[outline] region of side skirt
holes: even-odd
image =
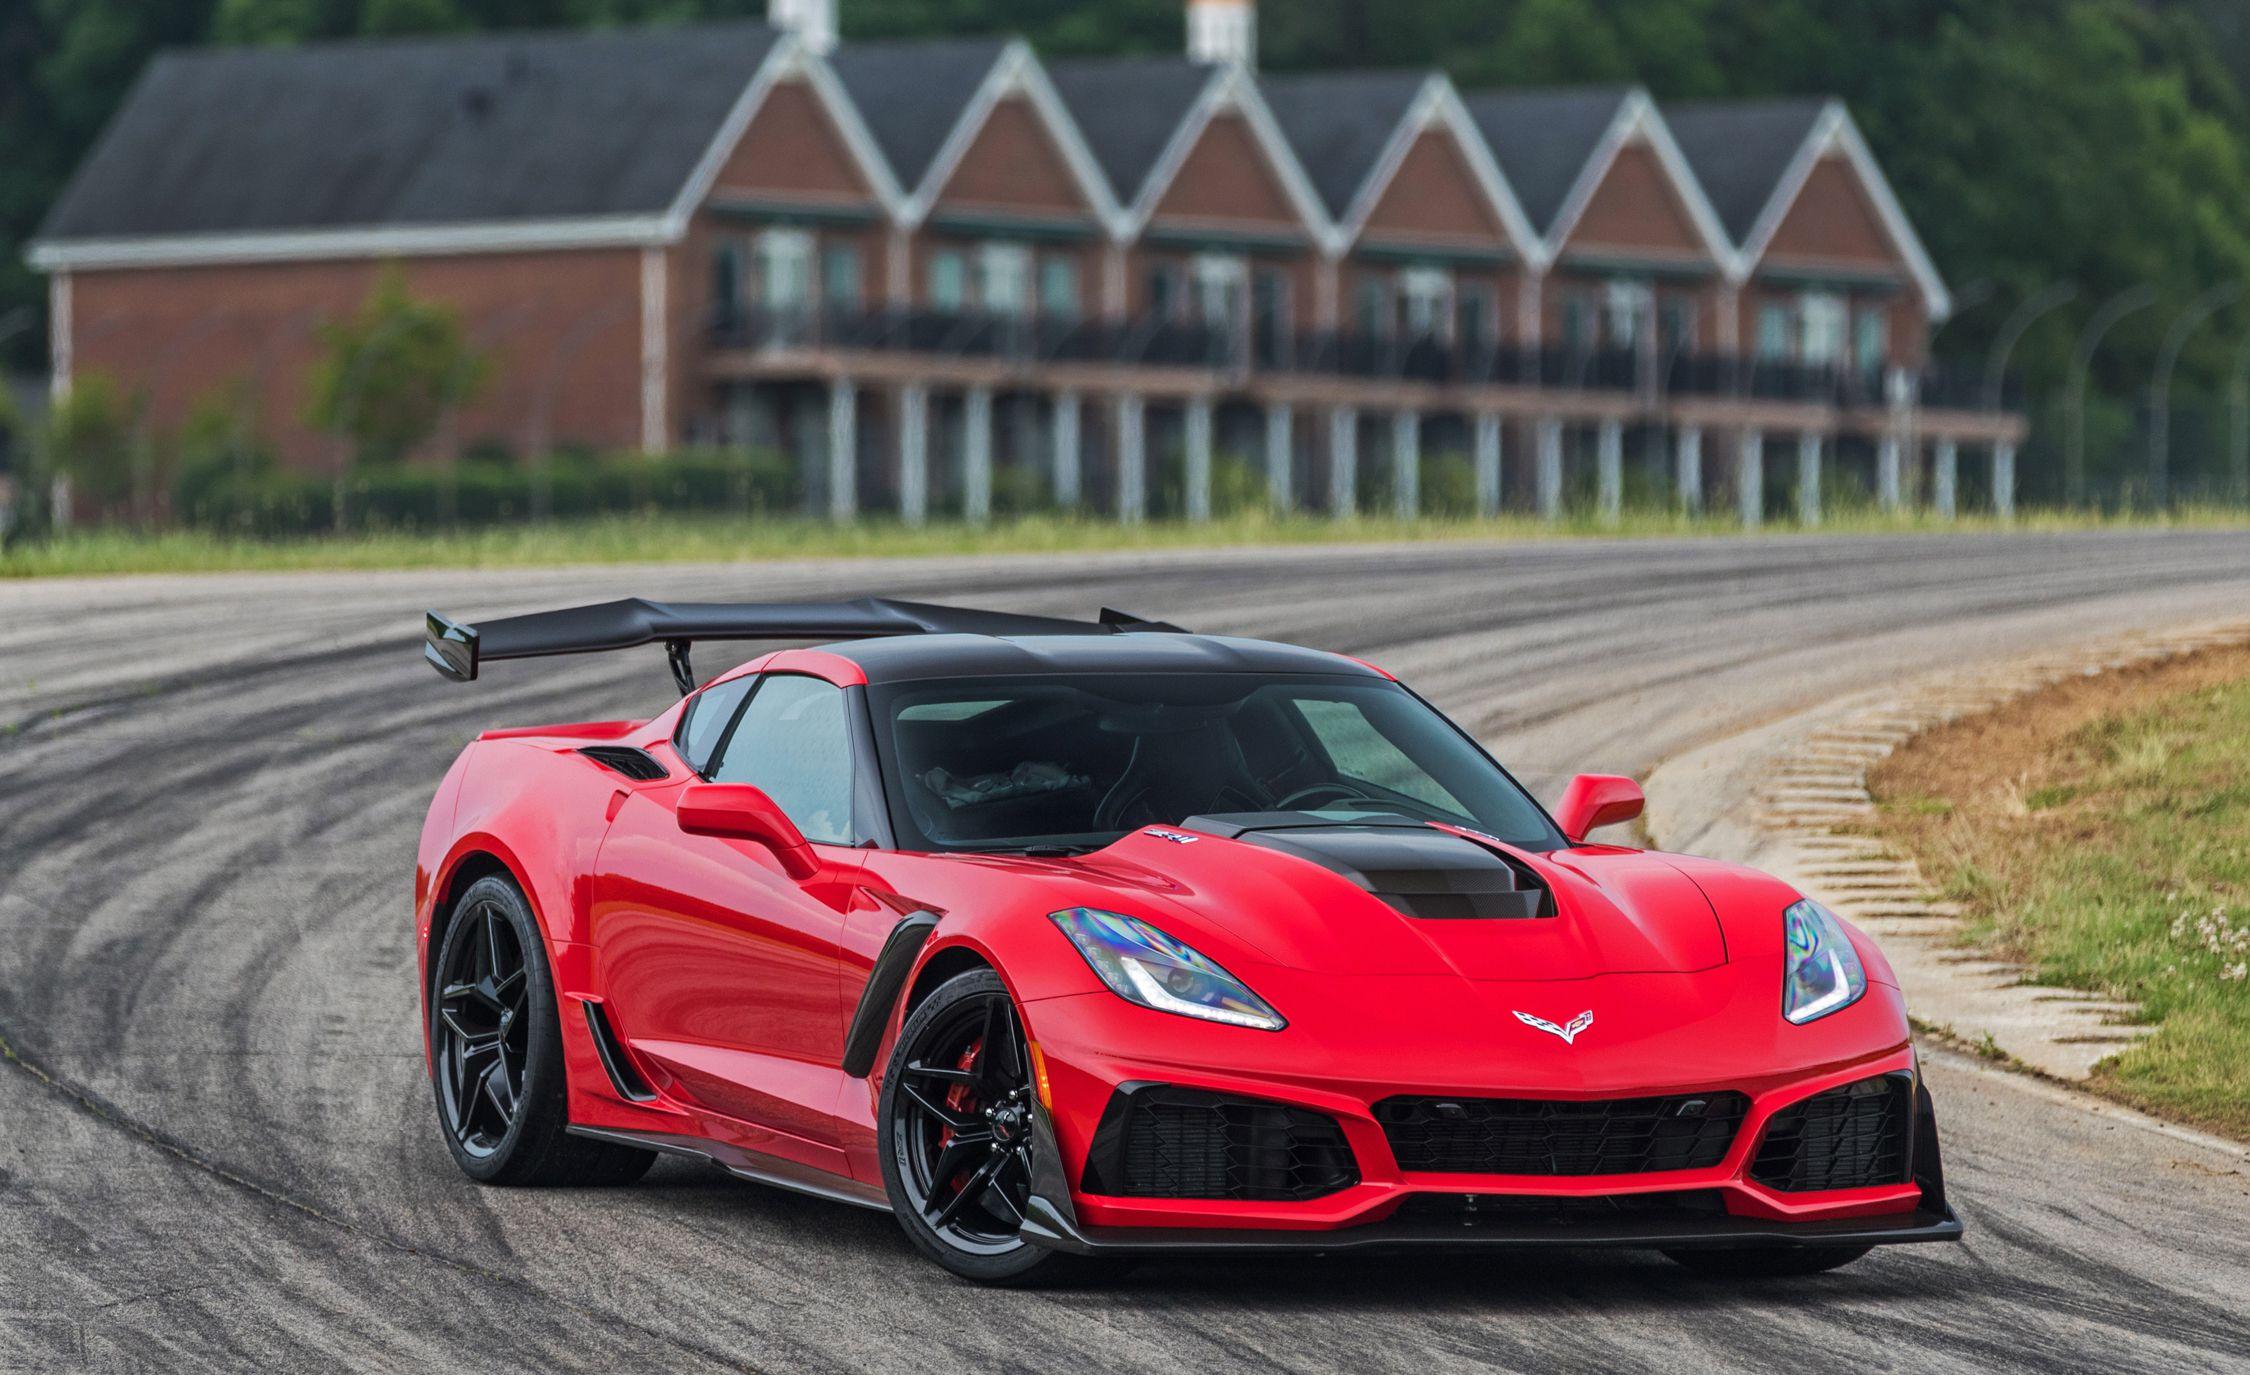
[[[571,1135],[706,1161],[737,1177],[807,1195],[885,1213],[894,1211],[886,1195],[858,1182],[826,1174],[792,1162],[766,1156],[716,1141],[673,1134],[571,1125],[567,1130]]]

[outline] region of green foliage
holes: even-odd
[[[104,512],[140,495],[141,468],[135,431],[138,406],[127,401],[113,380],[99,373],[77,378],[70,392],[53,406],[48,419],[45,451],[48,470],[69,478],[82,510]]]
[[[414,300],[407,292],[402,272],[389,268],[354,317],[323,329],[327,355],[311,374],[308,419],[314,426],[352,440],[360,463],[394,463],[429,438],[445,414],[474,396],[489,374],[488,359],[467,346],[457,312],[450,306]]]

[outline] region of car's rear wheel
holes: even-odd
[[[656,1158],[650,1151],[568,1136],[566,1079],[556,998],[542,940],[528,904],[511,881],[492,875],[472,884],[458,899],[432,965],[428,1004],[433,1075],[440,1120],[447,1146],[460,1168],[473,1179],[494,1184],[574,1185],[631,1183],[645,1173]]]
[[[1664,1253],[1674,1262],[1699,1273],[1722,1278],[1781,1278],[1821,1273],[1847,1265],[1866,1255],[1873,1248],[1868,1246],[1806,1247],[1757,1247],[1671,1250]]]
[[[880,1101],[878,1129],[886,1188],[902,1226],[916,1247],[955,1274],[981,1283],[1022,1285],[1088,1281],[1118,1273],[1122,1267],[1055,1253],[1027,1243],[1020,1234],[1030,1194],[1035,1143],[1032,1122],[1035,1106],[1030,1051],[1020,1019],[1001,979],[988,969],[959,974],[933,992],[907,1020],[888,1063]]]

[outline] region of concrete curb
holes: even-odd
[[[1895,969],[1915,1017],[1966,1044],[1991,1047],[2041,1073],[2065,1081],[2084,1080],[2099,1063],[2152,1032],[2135,1020],[2139,1008],[2080,991],[2025,983],[2023,967],[1987,957],[1964,943],[1958,910],[1943,901],[1910,856],[1852,829],[1875,815],[1866,779],[1876,763],[1914,736],[1960,717],[1983,712],[2062,680],[2173,658],[2196,650],[2250,640],[2250,619],[2141,631],[2016,660],[1936,674],[1843,698],[1678,755],[1658,766],[1646,781],[1649,835],[1658,847],[1761,867],[1835,909],[1876,939]]]

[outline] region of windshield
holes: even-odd
[[[1353,677],[1283,677],[1241,674],[1072,675],[895,682],[868,689],[887,793],[902,847],[940,850],[1084,850],[1106,845],[1135,828],[1207,815],[1304,810],[1338,820],[1398,818],[1459,824],[1530,849],[1553,849],[1562,840],[1536,804],[1482,750],[1437,713],[1398,685]]]

